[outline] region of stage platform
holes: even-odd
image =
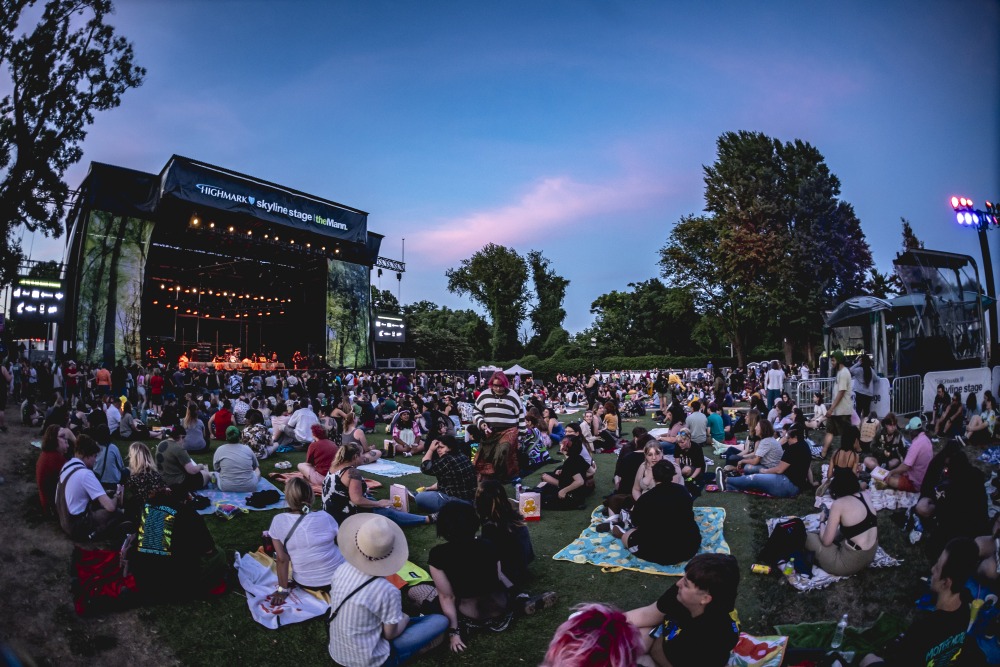
[[[232,371],[236,370],[257,371],[281,371],[288,370],[284,363],[256,362],[249,363],[229,362],[192,362],[187,362],[187,367],[191,369],[199,370],[203,368],[213,368],[216,370],[221,370]]]

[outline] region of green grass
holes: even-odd
[[[776,500],[733,493],[704,493],[695,504],[726,508],[725,537],[743,572],[737,607],[745,631],[757,634],[773,634],[774,624],[838,619],[842,613],[850,613],[852,626],[869,625],[882,611],[909,617],[923,586],[919,579],[930,567],[919,548],[911,546],[886,511],[879,514],[880,543],[892,555],[905,561],[903,567],[881,570],[868,570],[819,592],[798,593],[776,575],[763,576],[750,573],[750,567],[766,536],[765,520],[775,515],[813,513],[812,498]],[[573,541],[586,526],[591,509],[610,488],[615,456],[598,454],[598,490],[585,510],[543,513],[541,522],[529,524],[536,555],[529,588],[534,592],[556,590],[561,596],[556,607],[517,621],[503,634],[474,634],[465,653],[453,654],[443,648],[414,663],[418,665],[497,664],[539,664],[555,628],[568,616],[570,606],[587,601],[609,602],[626,609],[651,603],[677,580],[673,578],[626,571],[605,574],[599,567],[552,560],[552,555]],[[252,620],[234,574],[231,591],[218,600],[154,607],[142,611],[143,618],[158,629],[184,664],[329,664],[327,626],[321,620],[285,627],[277,631],[266,630]],[[227,553],[253,551],[260,545],[260,535],[269,525],[274,512],[251,512],[229,521],[206,517],[219,548]],[[438,542],[433,525],[406,529],[411,561],[425,567],[428,550]],[[395,479],[413,490],[434,480],[421,474]],[[273,463],[284,458],[298,464],[305,454],[278,456],[261,464],[265,474],[273,471]],[[644,417],[638,424],[651,428],[652,420]],[[385,497],[388,485],[375,495]],[[207,463],[209,455],[194,458]],[[625,431],[637,425],[628,421]],[[527,482],[537,480],[537,472]]]

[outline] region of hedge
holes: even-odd
[[[715,367],[735,366],[736,359],[727,357],[647,355],[633,357],[615,356],[599,358],[595,364],[604,372],[628,370],[646,371],[655,368],[705,368],[708,361],[712,361]],[[496,364],[506,368],[518,364],[532,371],[536,377],[545,380],[552,380],[558,372],[570,375],[583,375],[592,372],[594,364],[590,358],[568,358],[557,354],[546,359],[540,359],[535,355],[529,355],[523,358]]]

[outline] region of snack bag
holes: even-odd
[[[409,493],[406,487],[401,484],[392,484],[390,487],[389,498],[392,503],[392,507],[403,512],[408,512],[409,497]]]
[[[521,513],[526,521],[536,521],[540,520],[541,501],[540,494],[536,492],[521,492],[519,500],[519,509]]]

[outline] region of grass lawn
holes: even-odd
[[[752,574],[749,569],[766,537],[765,518],[786,514],[811,514],[813,499],[775,500],[734,493],[704,493],[696,505],[724,507],[726,511],[725,537],[743,572],[737,607],[745,631],[757,634],[772,634],[774,624],[838,619],[842,613],[849,613],[852,626],[867,626],[882,612],[908,617],[924,587],[919,578],[929,572],[930,565],[918,547],[912,547],[886,511],[879,514],[881,545],[892,555],[905,561],[901,568],[866,571],[825,590],[799,594],[777,575],[764,576]],[[557,590],[561,596],[556,607],[517,621],[503,634],[474,634],[465,653],[453,655],[443,647],[413,664],[424,665],[479,664],[483,665],[538,664],[556,627],[567,617],[571,606],[585,601],[609,602],[626,609],[651,603],[675,582],[676,578],[625,571],[605,574],[599,567],[552,560],[552,555],[575,539],[587,524],[590,511],[610,488],[615,456],[598,454],[598,489],[585,511],[543,512],[542,521],[529,524],[536,555],[531,591]],[[154,607],[142,611],[144,621],[169,643],[183,664],[329,664],[326,624],[321,620],[270,631],[253,622],[234,574],[232,590],[218,600]],[[274,512],[252,512],[229,521],[206,517],[218,546],[228,554],[255,550],[260,544],[260,533],[268,527]],[[429,549],[438,542],[433,525],[406,529],[411,561],[425,567]],[[434,482],[421,474],[395,479],[411,489]],[[273,462],[286,458],[295,464],[304,459],[304,454],[280,455],[262,465],[265,474],[273,471]],[[626,432],[637,425],[655,427],[649,417],[623,424]],[[526,480],[534,483],[540,473],[536,472]],[[388,485],[376,495],[386,497]],[[209,456],[195,457],[205,463]]]

